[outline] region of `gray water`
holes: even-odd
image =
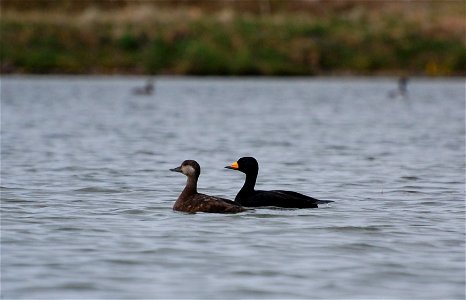
[[[414,78],[410,81],[408,98],[389,99],[386,93],[397,85],[395,79],[347,78],[240,79],[230,78],[157,78],[155,95],[134,96],[130,89],[144,83],[144,77],[3,77],[1,83],[1,297],[7,299],[25,298],[34,299],[246,298],[261,299],[285,298],[328,299],[465,299],[465,206],[464,189],[465,91],[463,79],[433,80]],[[184,185],[186,178],[181,174],[167,171],[187,159],[196,159],[201,165],[200,192],[233,199],[243,183],[244,174],[223,168],[243,156],[255,156],[261,164],[257,187],[263,189],[289,189],[334,202],[317,209],[258,209],[235,215],[178,213],[171,209]]]

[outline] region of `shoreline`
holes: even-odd
[[[457,14],[447,16],[446,12],[452,13],[452,8],[437,11],[433,8],[414,11],[407,10],[410,6],[395,7],[387,12],[360,4],[342,11],[329,11],[326,16],[284,11],[265,15],[256,15],[225,9],[212,12],[189,8],[172,8],[143,5],[107,10],[90,7],[79,11],[71,12],[61,8],[49,11],[34,8],[26,11],[3,9],[0,25],[1,67],[1,74],[55,74],[110,75],[114,74],[133,75],[171,75],[280,76],[466,76],[466,48],[464,40],[464,21],[458,22]]]

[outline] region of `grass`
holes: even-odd
[[[464,38],[464,8],[461,1],[439,6],[438,2],[433,1],[431,6],[419,6],[414,10],[408,10],[397,2],[382,9],[370,2],[342,8],[334,3],[353,3],[349,1],[331,2],[336,8],[313,13],[285,10],[273,13],[259,14],[248,11],[240,12],[230,8],[209,10],[194,6],[178,7],[154,6],[147,2],[110,9],[89,6],[71,12],[62,7],[45,11],[37,7],[26,9],[7,6],[2,8],[2,17],[0,25],[2,72],[29,73],[63,73],[78,74],[101,73],[221,75],[294,75],[349,74],[465,75],[466,53]],[[282,2],[272,0],[272,7]]]

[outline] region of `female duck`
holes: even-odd
[[[179,167],[169,170],[182,173],[188,177],[186,186],[178,198],[173,207],[173,210],[191,213],[201,212],[214,213],[236,213],[245,211],[246,209],[237,203],[233,201],[203,194],[197,192],[197,182],[200,175],[200,166],[195,160],[185,160]]]
[[[320,200],[301,194],[297,192],[280,190],[264,191],[254,189],[258,173],[259,168],[257,160],[252,157],[241,157],[238,161],[233,163],[229,166],[224,167],[226,168],[240,171],[246,174],[246,179],[243,186],[236,196],[235,201],[243,206],[248,207],[273,206],[287,208],[317,208],[319,204],[326,204],[334,201]]]

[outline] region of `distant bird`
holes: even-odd
[[[143,87],[136,87],[132,89],[132,93],[136,95],[139,95],[144,96],[144,95],[148,96],[153,94],[155,90],[154,86],[154,82],[153,79],[149,79]]]
[[[287,208],[317,208],[319,204],[326,204],[334,201],[320,200],[292,191],[276,190],[266,191],[254,189],[258,173],[259,168],[257,160],[252,157],[243,157],[225,168],[241,171],[247,175],[243,186],[236,196],[235,201],[245,207],[250,207],[273,206]]]
[[[200,175],[200,166],[195,160],[185,160],[179,167],[171,169],[169,171],[180,172],[188,177],[186,185],[184,189],[176,201],[173,207],[173,210],[191,213],[201,212],[212,213],[238,213],[247,210],[239,204],[233,201],[203,194],[197,192],[197,182]]]
[[[391,98],[395,98],[400,97],[404,98],[407,97],[408,93],[407,87],[409,79],[408,78],[403,76],[398,79],[398,88],[395,90],[393,90],[389,91],[388,96]]]

